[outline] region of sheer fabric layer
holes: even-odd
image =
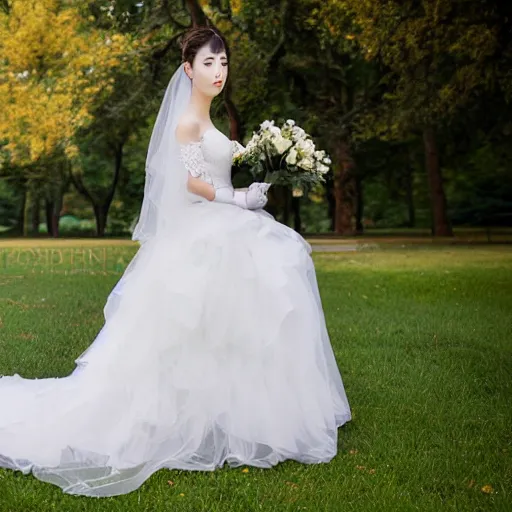
[[[33,473],[39,479],[59,486],[67,493],[91,496],[111,496],[132,492],[160,467],[210,471],[227,463],[232,466],[249,465],[265,468],[289,458],[306,463],[328,462],[337,452],[337,427],[350,419],[350,410],[327,333],[309,245],[303,238],[262,211],[250,211],[226,204],[203,202],[190,205],[185,221],[174,238],[155,237],[144,243],[109,297],[104,311],[106,323],[93,344],[78,358],[76,370],[67,377],[29,380],[16,375],[0,379],[0,466]]]

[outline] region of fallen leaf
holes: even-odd
[[[375,474],[376,470],[372,468],[372,469],[369,470],[370,475],[371,474]]]
[[[292,488],[294,488],[294,489],[299,487],[296,483],[288,481],[285,482],[285,483]]]
[[[248,468],[244,468],[242,471],[242,473],[249,473],[249,469]]]
[[[358,453],[358,450],[356,449],[351,449],[349,452],[349,454],[354,455]]]
[[[366,468],[365,466],[357,465],[356,464],[356,469],[361,470],[367,469]]]
[[[490,485],[484,485],[481,489],[482,492],[486,494],[492,494],[494,491],[493,487]]]
[[[175,485],[173,484],[175,483],[171,480],[170,479],[167,483],[171,486]]]
[[[476,482],[475,480],[470,480],[468,484],[468,488],[470,488],[474,487],[474,486]]]

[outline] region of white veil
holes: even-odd
[[[146,161],[146,173],[143,202],[137,223],[132,233],[132,240],[137,240],[142,243],[158,234],[169,233],[178,227],[188,205],[187,182],[188,173],[180,159],[180,147],[175,135],[175,130],[179,119],[190,99],[192,88],[192,82],[185,72],[183,62],[172,77],[167,88],[154,126],[149,145]]]

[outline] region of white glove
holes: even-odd
[[[239,191],[235,191],[235,200],[237,205],[246,209],[254,210],[263,208],[266,204],[268,200],[266,194],[271,184],[255,183],[251,184],[246,192]]]
[[[215,186],[215,196],[213,201],[225,203],[230,204],[236,204],[234,200],[234,188],[226,186],[225,187],[217,188]]]
[[[215,194],[214,201],[234,204],[244,209],[254,210],[263,208],[266,204],[268,200],[266,194],[271,184],[263,183],[252,183],[247,191],[235,191],[229,187],[215,188]]]
[[[268,200],[267,196],[267,192],[271,184],[255,182],[250,185],[246,194],[246,198],[247,204],[248,209],[258,209],[263,208],[267,204]]]

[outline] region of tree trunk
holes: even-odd
[[[330,231],[333,232],[335,231],[336,206],[336,201],[334,193],[334,184],[331,173],[329,173],[326,179],[325,190],[326,198],[328,206],[328,217],[330,220]]]
[[[302,231],[301,221],[300,208],[300,198],[298,197],[292,197],[291,204],[292,202],[292,208],[294,216],[294,229],[299,235]]]
[[[25,185],[22,190],[22,192],[19,212],[18,217],[18,221],[17,232],[20,234],[24,234],[25,218],[25,212],[27,200],[27,186]]]
[[[30,215],[32,199],[32,192],[30,189],[30,185],[27,186],[25,197],[23,217],[23,227],[22,232],[23,236],[30,236],[30,225],[28,219],[30,219]]]
[[[115,194],[120,175],[122,165],[124,141],[122,141],[117,146],[115,150],[115,166],[114,175],[109,192],[104,202],[94,207],[97,227],[97,235],[103,237],[105,233],[109,209]]]
[[[104,236],[106,227],[109,209],[115,194],[121,171],[123,154],[123,149],[126,138],[124,140],[118,143],[115,149],[115,167],[114,174],[110,188],[104,201],[94,199],[91,194],[87,189],[80,176],[81,175],[74,175],[71,169],[69,175],[70,179],[79,192],[91,202],[94,211],[96,222],[96,232],[97,236]]]
[[[199,1],[197,0],[185,0],[185,4],[188,12],[191,18],[193,27],[208,25],[213,25],[207,17],[204,12]]]
[[[407,226],[410,228],[414,228],[416,224],[414,198],[413,175],[413,155],[411,150],[409,161],[406,168],[405,183],[406,201],[408,213],[408,219]]]
[[[27,184],[27,189],[23,215],[23,236],[36,236],[38,232],[39,222],[39,200],[37,194],[33,189],[33,184]]]
[[[335,223],[335,233],[343,235],[354,235],[354,229],[352,223],[352,219],[354,215],[354,205],[355,187],[354,172],[355,164],[350,152],[348,141],[341,139],[336,151],[338,163],[338,169],[334,177],[334,194],[336,202]]]
[[[230,139],[239,141],[242,139],[241,126],[240,116],[232,100],[232,90],[231,83],[228,83],[225,89],[224,94],[224,104],[228,115],[229,123],[229,131]]]
[[[54,206],[53,201],[46,199],[45,204],[45,218],[48,234],[50,236],[54,236],[53,225],[52,219]]]
[[[58,189],[57,195],[54,200],[53,203],[52,220],[51,218],[52,226],[52,234],[55,238],[59,236],[59,226],[60,218],[64,200],[64,195],[67,191],[69,187],[70,181],[67,174],[64,168],[62,170],[62,180],[60,185]]]
[[[454,236],[447,216],[446,196],[444,190],[441,171],[439,163],[439,156],[437,144],[433,127],[427,126],[424,130],[423,134],[426,160],[426,168],[428,177],[431,203],[433,236]]]
[[[68,188],[70,180],[69,175],[66,171],[66,164],[59,164],[62,166],[60,170],[60,181],[55,180],[54,186],[48,188],[45,203],[45,215],[48,234],[55,238],[59,236],[59,224],[63,201],[63,197]]]
[[[356,232],[358,235],[362,235],[364,231],[363,220],[364,211],[363,194],[363,185],[361,177],[355,177],[356,209],[355,213],[356,223]]]
[[[283,199],[283,223],[284,225],[289,226],[290,214],[290,193],[288,189],[289,188],[282,187]]]
[[[107,216],[108,208],[106,211],[103,205],[94,205],[94,211],[96,222],[96,235],[102,238],[105,234],[105,230],[107,221]]]
[[[59,201],[55,201],[51,217],[52,235],[53,237],[57,238],[59,235],[59,228],[60,214],[61,204]]]
[[[39,236],[40,212],[40,208],[41,204],[39,192],[35,192],[33,196],[32,213],[32,226],[31,230],[33,236]]]

